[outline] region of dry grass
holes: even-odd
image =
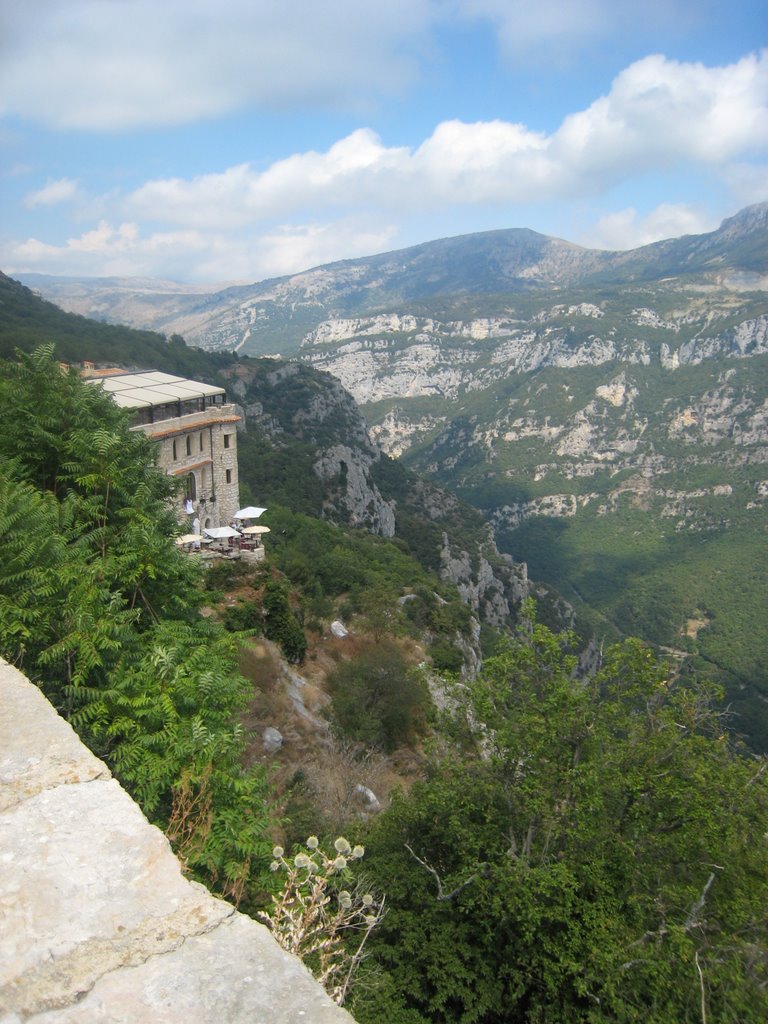
[[[341,741],[334,736],[322,713],[330,702],[327,683],[328,676],[343,662],[357,657],[374,646],[374,640],[364,634],[352,633],[342,639],[329,635],[311,634],[306,661],[300,666],[289,669],[281,659],[277,646],[262,638],[253,639],[243,648],[239,669],[253,685],[253,695],[242,722],[250,738],[246,753],[247,764],[261,763],[272,767],[277,789],[293,799],[298,794],[302,803],[318,818],[316,828],[327,827],[337,831],[378,811],[363,791],[368,789],[375,795],[380,809],[387,807],[395,788],[407,789],[422,774],[423,756],[419,749],[404,748],[389,755],[364,749],[358,744]],[[276,728],[284,738],[280,751],[268,753],[263,748],[263,731],[269,726]],[[409,662],[415,664],[423,658],[423,651],[410,640],[401,642]],[[297,710],[296,700],[300,698],[304,713]]]

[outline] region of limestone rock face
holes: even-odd
[[[339,481],[338,494],[329,495],[329,505],[346,510],[350,525],[364,528],[383,537],[393,537],[395,532],[395,513],[394,502],[388,502],[382,496],[378,488],[370,479],[370,468],[374,460],[359,449],[353,451],[348,445],[336,445],[325,450],[314,466],[315,472],[325,482]]]
[[[502,627],[511,620],[511,603],[518,603],[530,595],[525,563],[518,564],[509,559],[504,559],[504,570],[494,568],[482,554],[477,557],[475,565],[468,551],[453,549],[444,534],[441,555],[441,577],[455,585],[466,604],[485,622],[493,626]]]
[[[0,659],[0,919],[0,1023],[5,1024],[147,1024],[242,1024],[292,1024],[300,1020],[331,1024],[351,1022],[351,1017],[331,1001],[298,960],[281,950],[265,928],[185,877],[163,833],[149,824],[137,806],[28,680]]]
[[[582,303],[567,307],[555,305],[524,321],[500,317],[442,323],[431,318],[381,316],[364,319],[326,321],[305,336],[302,345],[302,359],[338,378],[359,403],[434,396],[453,401],[466,390],[479,391],[491,386],[500,374],[523,374],[547,367],[566,369],[590,366],[660,366],[669,371],[721,357],[736,359],[768,353],[768,316],[746,317],[726,327],[692,306],[670,320],[651,308],[638,308],[624,314],[611,326],[584,327],[586,317],[598,321],[606,314],[592,304]],[[634,336],[635,331],[660,338],[655,348],[644,338]],[[385,433],[377,437],[390,453],[397,452],[397,445],[387,446]],[[613,392],[603,396],[614,402]]]

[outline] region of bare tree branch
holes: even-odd
[[[444,891],[442,881],[439,875],[435,869],[417,855],[415,853],[408,843],[404,843],[405,847],[418,863],[422,865],[435,879],[438,891],[437,898],[438,901],[449,901],[460,892],[471,884],[479,877],[477,872],[473,874],[463,883],[447,893]]]
[[[692,906],[684,925],[685,930],[689,931],[700,924],[699,916],[705,905],[707,894],[715,878],[715,873],[712,871],[699,897]]]
[[[695,956],[695,962],[699,975],[701,995],[701,1008],[702,1024],[707,1024],[706,1001],[704,978],[702,970],[699,961],[699,955],[697,950]]]

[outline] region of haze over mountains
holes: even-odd
[[[736,291],[766,287],[765,242],[768,202],[742,210],[709,234],[664,241],[626,252],[591,250],[525,229],[508,229],[442,239],[395,252],[330,264],[293,275],[252,284],[220,288],[132,278],[63,278],[23,273],[17,278],[68,311],[112,322],[184,336],[189,342],[208,349],[238,350],[249,354],[294,353],[306,335],[324,321],[381,312],[419,312],[427,306],[442,314],[461,309],[461,299],[476,298],[479,317],[508,305],[511,297],[579,287],[614,286],[659,281],[671,276]]]

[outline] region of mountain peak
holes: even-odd
[[[732,237],[768,229],[768,201],[746,207],[731,217],[724,219],[720,226],[719,233]]]

